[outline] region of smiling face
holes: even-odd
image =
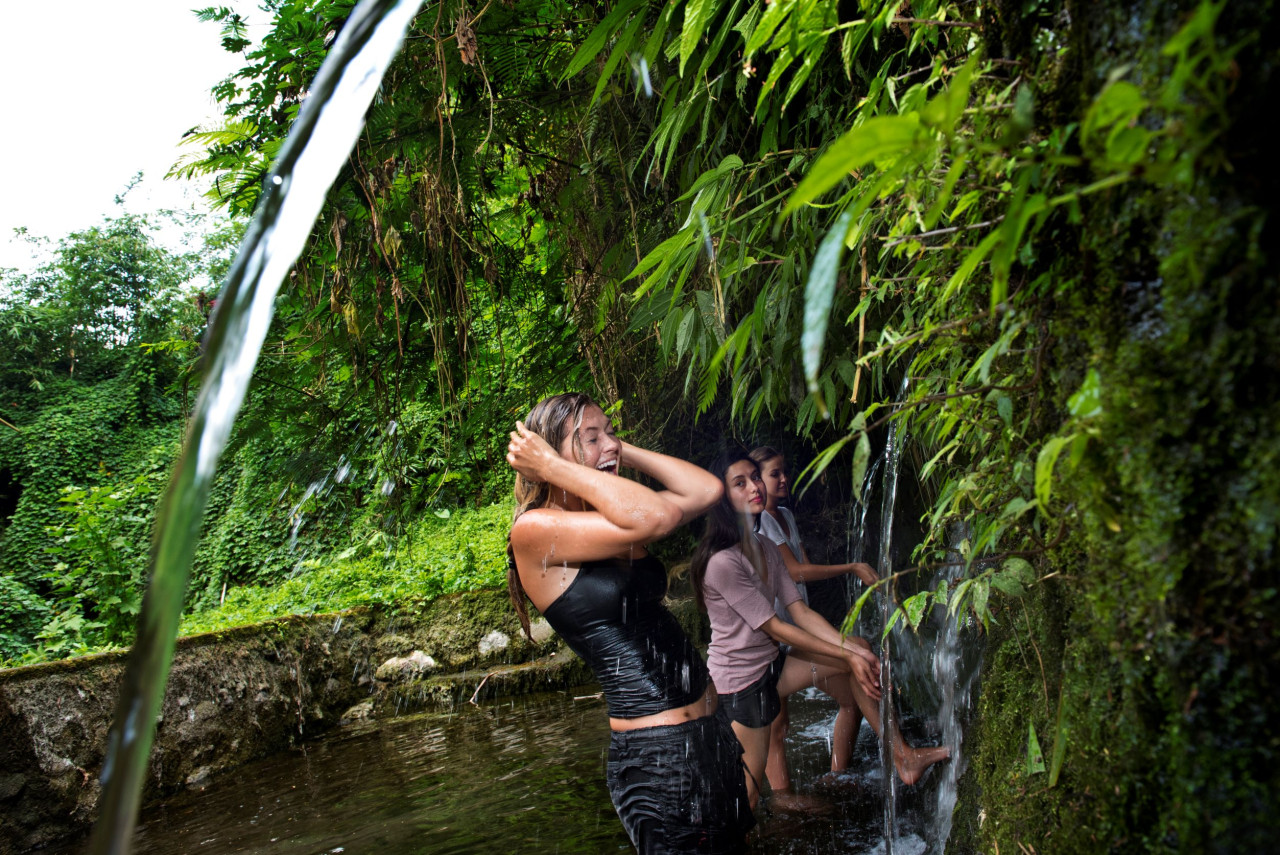
[[[786,469],[785,459],[781,454],[765,461],[760,465],[761,475],[767,491],[769,505],[771,508],[785,501],[789,496],[789,480]]]
[[[621,449],[621,442],[617,439],[612,422],[597,405],[591,403],[583,411],[576,432],[570,424],[558,450],[563,458],[612,474],[618,474]]]
[[[736,513],[758,515],[764,509],[766,498],[766,488],[756,464],[749,460],[741,460],[734,463],[726,470],[724,478],[726,490],[725,498]]]

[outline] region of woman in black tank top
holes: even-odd
[[[612,734],[607,775],[612,801],[634,845],[642,853],[734,853],[743,851],[745,835],[754,823],[747,799],[738,743],[722,714],[704,662],[662,602],[667,587],[664,569],[644,548],[705,511],[721,497],[721,481],[695,465],[619,441],[604,411],[583,394],[562,394],[541,401],[511,435],[507,459],[516,472],[516,507],[510,536],[508,580],[512,602],[527,634],[530,628],[525,599],[532,602],[567,643],[590,665],[605,691]],[[625,464],[663,484],[660,492],[618,475]]]

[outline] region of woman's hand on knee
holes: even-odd
[[[879,669],[875,667],[863,656],[850,650],[847,655],[847,659],[852,675],[864,692],[874,701],[879,701],[881,697],[879,674]]]

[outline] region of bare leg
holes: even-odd
[[[788,657],[779,682],[779,695],[789,695],[803,686],[813,684],[837,700],[843,707],[850,696],[877,734],[881,734],[881,723],[879,715],[879,704],[868,697],[841,661],[818,656],[803,658],[794,651]],[[889,737],[894,753],[894,763],[899,776],[907,785],[914,784],[929,766],[950,756],[949,748],[941,747],[917,749],[908,745],[895,725]]]
[[[845,704],[841,702],[833,728],[831,768],[832,772],[841,772],[847,770],[850,764],[857,735],[863,716],[855,703]]]
[[[734,721],[730,723],[744,751],[743,762],[745,767],[746,783],[751,808],[754,810],[758,803],[760,795],[758,782],[762,780],[768,755],[770,731],[770,727],[751,728]]]
[[[778,716],[773,722],[770,729],[770,739],[765,772],[772,791],[776,793],[789,792],[791,788],[791,781],[785,749],[785,739],[789,730],[789,714],[787,698],[781,697],[781,710]]]

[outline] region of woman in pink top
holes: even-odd
[[[692,560],[691,575],[698,601],[708,612],[712,629],[708,664],[720,701],[743,748],[747,787],[753,808],[759,797],[759,784],[768,758],[770,726],[779,712],[780,694],[790,694],[804,685],[813,684],[841,702],[850,696],[878,734],[879,730],[879,662],[863,639],[843,636],[802,601],[776,544],[755,534],[767,497],[757,464],[744,453],[728,453],[716,461],[709,470],[723,480],[726,493],[708,512],[707,527]],[[928,766],[948,756],[945,747],[918,749],[908,746],[896,730],[892,735],[895,765],[904,783],[914,783]],[[773,610],[775,597],[795,623],[783,622]],[[789,654],[780,652],[779,642],[790,645]]]
[[[770,446],[759,446],[748,454],[758,465],[766,491],[765,507],[759,517],[758,534],[777,544],[787,566],[788,574],[795,583],[805,604],[809,603],[805,582],[819,581],[853,573],[865,584],[872,585],[880,578],[870,565],[860,562],[830,565],[815,565],[810,563],[793,515],[787,506],[789,498],[789,479],[785,455]],[[831,772],[842,772],[849,767],[862,716],[851,694],[842,700],[832,731],[831,744]],[[791,792],[791,779],[785,751],[785,741],[789,728],[788,694],[782,694],[780,713],[771,726],[770,745],[765,773],[774,794]],[[780,612],[779,617],[789,621],[788,615]]]

